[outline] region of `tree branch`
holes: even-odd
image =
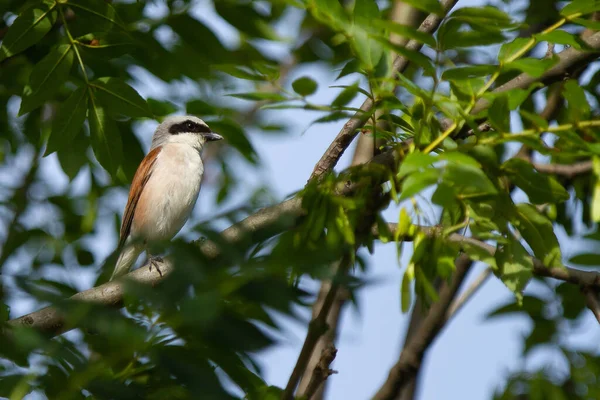
[[[334,140],[317,163],[309,180],[319,179],[325,173],[333,169],[346,149],[357,135],[360,128],[362,128],[371,115],[374,109],[375,103],[371,98],[367,98],[363,103],[360,108],[348,122],[343,127]],[[431,14],[423,22],[417,30],[428,33],[433,32],[439,25],[443,18],[437,15]],[[405,70],[409,63],[408,59],[402,56],[397,56],[394,60],[392,68],[394,75],[401,73]],[[415,51],[419,51],[423,44],[414,40],[407,42],[406,48]],[[441,3],[445,10],[449,10],[456,4],[458,0],[442,0]]]
[[[451,280],[450,284],[445,285],[441,288],[438,301],[432,305],[427,315],[418,329],[418,331],[403,350],[398,361],[392,368],[386,381],[373,398],[377,400],[392,400],[396,398],[405,384],[413,377],[419,369],[425,353],[445,324],[445,317],[452,300],[455,296],[468,272],[471,265],[467,256],[463,254],[456,261],[456,270]]]
[[[311,378],[306,390],[300,392],[300,396],[308,400],[313,399],[318,390],[330,375],[337,373],[337,371],[331,370],[329,367],[335,358],[337,351],[333,343],[329,343],[321,352],[320,359],[316,366],[312,370]]]
[[[282,396],[282,400],[292,400],[294,397],[294,392],[304,372],[316,345],[320,337],[327,329],[327,324],[326,322],[329,311],[333,303],[340,285],[338,278],[342,277],[350,266],[353,258],[350,254],[346,254],[340,262],[330,288],[323,302],[323,304],[318,314],[309,324],[307,333],[301,350],[291,375]]]
[[[593,164],[591,160],[570,164],[546,164],[534,163],[533,165],[536,170],[543,173],[555,175],[562,175],[571,178],[577,175],[586,173],[591,172],[593,168]]]

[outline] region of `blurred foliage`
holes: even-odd
[[[280,389],[264,381],[254,354],[277,344],[277,314],[297,317],[296,310],[310,303],[297,283],[304,277],[331,279],[331,264],[347,254],[364,269],[367,262],[354,249],[373,246],[372,224],[378,222],[380,240],[394,241],[411,232],[414,250],[400,285],[403,312],[409,309],[416,295],[429,304],[438,299],[433,280],[450,278],[459,249],[447,236],[466,229],[475,238],[492,242],[497,248],[494,258],[468,246],[463,249],[474,259],[487,263],[515,296],[513,301],[490,315],[526,314],[534,326],[524,341],[524,357],[537,346],[552,346],[562,354],[569,371],[563,376],[545,370],[516,372],[497,399],[598,399],[598,353],[569,346],[561,338],[575,328],[586,306],[578,287],[565,283],[555,286],[533,276],[533,255],[549,267],[564,267],[558,231],[597,247],[600,212],[600,124],[597,119],[599,71],[591,62],[561,82],[496,92],[490,90],[522,73],[539,78],[559,61],[547,48],[589,50],[580,33],[600,26],[590,15],[600,10],[598,1],[497,1],[485,6],[457,8],[444,18],[435,35],[389,21],[390,2],[367,0],[192,1],[6,0],[0,2],[0,131],[2,248],[0,258],[0,323],[17,316],[10,310],[26,295],[38,308],[51,303],[63,311],[75,333],[52,339],[27,328],[5,329],[0,340],[0,397],[21,398],[33,391],[52,399],[90,398],[209,399],[234,398],[279,399]],[[195,232],[226,246],[218,260],[207,260],[195,245],[178,239],[170,247],[176,269],[158,288],[128,283],[123,311],[64,299],[83,289],[113,266],[101,260],[117,228],[121,210],[113,207],[116,196],[123,195],[145,151],[134,132],[149,131],[147,122],[181,111],[199,115],[227,140],[207,150],[207,181],[216,207],[241,202],[245,206],[196,226]],[[397,169],[382,171],[374,167],[328,175],[298,192],[307,213],[293,229],[250,238],[235,245],[220,242],[217,230],[222,222],[235,222],[273,200],[270,192],[259,184],[252,188],[244,187],[247,171],[259,172],[261,156],[251,137],[257,132],[288,133],[286,114],[291,109],[320,111],[316,124],[349,119],[357,110],[356,101],[371,98],[376,103],[362,132],[382,141],[378,153],[413,140]],[[416,231],[411,223],[422,223],[421,199],[427,189],[442,215],[442,229],[432,236]],[[319,82],[305,72],[292,81],[287,76],[310,66],[338,70],[333,101],[321,102]],[[554,176],[537,172],[532,159],[567,164],[591,159],[595,168],[577,176]],[[399,230],[385,233],[381,212],[390,204],[399,206]],[[425,13],[444,14],[438,0],[404,1]],[[600,254],[586,250],[568,261],[597,268]],[[389,39],[391,33],[424,44],[421,52],[399,46]],[[532,279],[550,289],[544,299],[524,290]],[[395,53],[411,61],[403,75],[391,69]],[[350,180],[364,184],[350,196],[342,196],[338,190]],[[353,292],[365,283],[351,276],[341,283]],[[554,111],[544,118],[541,112],[554,96],[560,98]],[[520,146],[528,157],[511,157]],[[381,194],[381,176],[390,182]],[[578,80],[586,67],[590,79]],[[491,107],[475,107],[483,98]],[[451,130],[439,122],[451,118]],[[480,122],[489,121],[489,127],[479,131]]]

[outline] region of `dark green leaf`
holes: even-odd
[[[555,30],[550,32],[536,35],[535,38],[540,42],[544,41],[552,43],[571,46],[576,49],[580,50],[589,48],[589,45],[583,40],[578,35],[567,32],[563,30]]]
[[[450,16],[450,18],[457,19],[476,27],[488,30],[495,29],[506,29],[514,27],[515,25],[509,15],[495,7],[491,6],[481,6],[479,7],[464,7],[456,9]]]
[[[92,147],[95,155],[100,164],[114,177],[121,163],[122,155],[122,143],[117,126],[105,109],[98,103],[94,97],[90,97],[88,115],[90,130]]]
[[[439,16],[444,16],[445,12],[438,0],[403,0],[404,3],[409,5],[415,8],[426,12],[435,14]]]
[[[279,102],[287,100],[287,98],[279,93],[265,92],[250,92],[248,93],[242,93],[230,94],[229,96],[243,99],[247,100],[262,101],[266,101]]]
[[[176,105],[168,101],[164,100],[159,100],[151,98],[147,98],[147,103],[149,107],[152,114],[156,116],[167,116],[177,111],[178,109]]]
[[[317,89],[317,83],[312,78],[305,76],[297,79],[292,83],[292,87],[295,92],[302,96],[307,96],[313,94]]]
[[[94,90],[95,96],[99,103],[107,110],[116,115],[123,115],[133,117],[145,117],[152,118],[153,116],[147,103],[133,88],[123,81],[117,78],[103,77],[91,82],[90,85]]]
[[[511,221],[512,223],[532,249],[536,257],[542,261],[546,267],[563,267],[560,248],[550,220],[539,212],[533,205],[527,204],[518,204],[516,210],[516,215]]]
[[[12,24],[3,39],[0,49],[0,61],[23,51],[36,43],[45,36],[55,23],[56,17],[55,2],[43,1],[25,10]]]
[[[420,52],[409,49],[404,46],[398,45],[394,43],[390,42],[390,39],[386,37],[375,37],[375,39],[391,50],[401,55],[410,61],[422,68],[427,75],[431,76],[435,76],[435,68],[431,60],[426,56]]]
[[[208,122],[209,126],[216,132],[220,134],[224,137],[227,144],[233,147],[249,161],[255,165],[258,161],[258,157],[255,150],[249,140],[248,140],[245,132],[241,125],[231,119],[225,118],[226,119],[217,120]]]
[[[495,98],[492,103],[488,110],[488,116],[490,123],[494,128],[497,132],[506,133],[510,132],[510,112],[509,107],[508,100],[507,96],[500,95]]]
[[[404,38],[409,39],[415,40],[422,43],[427,45],[434,49],[435,49],[437,45],[435,39],[431,34],[424,32],[418,30],[411,26],[406,25],[402,25],[391,21],[383,20],[375,20],[371,22],[379,27]]]
[[[590,106],[587,99],[584,91],[579,84],[577,80],[570,80],[565,83],[563,94],[568,103],[568,110],[570,118],[574,121],[587,120],[591,112]]]
[[[548,175],[538,173],[530,163],[524,160],[516,158],[511,158],[502,165],[502,170],[510,177],[511,181],[525,192],[528,196],[530,201],[535,204],[556,203],[562,202],[569,199],[569,194],[554,178]]]
[[[74,8],[75,12],[81,17],[83,15],[91,17],[94,19],[99,20],[100,24],[98,26],[90,23],[87,17],[84,22],[87,24],[88,31],[102,31],[110,27],[110,25],[114,24],[124,30],[126,29],[119,18],[112,4],[103,0],[68,0],[69,6]]]
[[[569,263],[588,266],[600,266],[600,254],[588,253],[583,253],[572,257],[569,259]]]
[[[359,87],[358,83],[353,83],[355,84],[350,85],[343,89],[341,93],[336,97],[332,103],[332,107],[343,107],[349,103],[355,98],[359,91]]]
[[[74,138],[82,129],[86,117],[87,109],[87,97],[88,93],[87,88],[81,87],[75,90],[60,107],[52,125],[52,130],[48,141],[45,156],[67,146],[71,146]]]
[[[70,180],[73,180],[77,175],[83,166],[88,163],[87,150],[88,149],[90,140],[82,131],[78,134],[76,134],[70,145],[57,151],[58,159],[61,167]]]
[[[453,68],[449,69],[443,72],[442,77],[443,80],[469,80],[478,77],[488,76],[497,71],[499,67],[496,65],[476,65],[474,66],[461,67]]]
[[[545,58],[541,59],[531,58],[522,58],[508,63],[504,65],[504,68],[509,69],[514,69],[526,73],[531,76],[537,78],[541,77],[545,73],[553,67],[558,61],[558,57],[551,58]]]
[[[61,45],[54,49],[34,67],[29,79],[29,85],[25,88],[19,112],[19,116],[33,110],[41,105],[52,97],[66,80],[69,74],[73,61],[74,57],[71,45]]]

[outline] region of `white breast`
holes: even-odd
[[[197,200],[204,169],[200,154],[197,150],[186,144],[169,143],[164,145],[156,160],[151,177],[144,188],[137,207],[131,233],[135,236],[141,236],[150,241],[170,240],[183,226],[189,217]]]

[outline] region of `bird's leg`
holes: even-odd
[[[161,277],[163,276],[161,271],[159,267],[159,263],[163,263],[164,262],[163,258],[159,256],[155,256],[148,254],[149,258],[149,270],[151,271],[153,266],[155,268]]]

